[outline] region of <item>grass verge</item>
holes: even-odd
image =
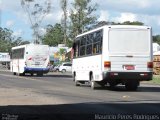
[[[153,75],[153,79],[149,82],[156,84],[160,84],[160,75]]]

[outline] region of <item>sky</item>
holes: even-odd
[[[160,34],[160,10],[159,3],[160,5],[160,0],[92,0],[92,4],[96,3],[98,4],[97,11],[96,10],[95,14],[97,17],[98,21],[102,21],[119,22],[129,21],[133,22],[134,21],[138,21],[143,22],[146,26],[151,26],[153,31],[153,35],[157,35]],[[28,16],[24,10],[21,5],[21,0],[0,0],[0,26],[4,28],[8,28],[12,30],[14,33],[12,34],[16,37],[21,37],[25,40],[32,41],[32,36],[33,32],[31,28],[31,24],[29,20]],[[51,11],[43,20],[41,25],[41,29],[40,29],[42,33],[45,33],[45,29],[48,24],[54,25],[56,23],[60,23],[62,14],[62,11],[60,7],[60,0],[50,0],[51,2]],[[68,15],[70,8],[71,4],[70,3],[74,1],[75,0],[66,0],[69,4],[68,8]],[[35,0],[33,1],[37,1],[40,5],[44,4],[43,0]]]

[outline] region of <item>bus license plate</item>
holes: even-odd
[[[133,65],[124,65],[125,70],[135,70],[135,66]]]
[[[35,65],[40,65],[40,62],[35,62]]]

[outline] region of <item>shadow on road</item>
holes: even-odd
[[[150,115],[155,118],[153,119],[155,120],[159,118],[160,112],[158,111],[160,107],[160,103],[80,103],[76,104],[70,104],[50,105],[40,105],[26,106],[28,105],[22,106],[0,106],[0,111],[2,120],[7,120],[2,118],[11,117],[15,117],[19,118],[14,120],[95,120],[95,117],[97,117],[100,115],[105,115],[103,116],[109,117],[110,114],[111,116],[110,117],[116,117],[116,119],[121,116],[118,115],[126,115],[123,117],[132,117],[136,118],[136,115]],[[145,120],[144,117],[143,120]],[[6,119],[9,120],[11,119]]]
[[[62,78],[72,78],[72,75],[66,74],[61,74],[57,75],[47,75],[42,77],[49,77]]]
[[[160,92],[160,86],[139,86],[137,90],[136,91],[134,90],[135,91],[130,91],[126,90],[125,86],[123,85],[119,85],[117,86],[113,87],[115,88],[110,88],[109,86],[101,87],[96,88],[96,90],[106,90],[120,92]],[[81,87],[90,87],[90,85],[81,85]]]
[[[108,87],[104,88],[104,89],[113,91],[122,92],[126,92],[124,91],[129,92],[160,92],[160,87],[156,86],[153,87],[149,86],[143,86],[137,87],[139,88],[135,91],[130,91],[126,90],[124,86],[116,86],[116,87],[112,89]]]
[[[49,77],[62,78],[72,78],[72,74],[70,73],[51,73],[45,74],[42,76],[38,76],[35,74],[32,76],[28,73],[28,75],[26,72],[25,76],[27,77]]]

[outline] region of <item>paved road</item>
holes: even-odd
[[[108,88],[104,88],[97,90],[93,90],[87,85],[76,87],[70,75],[58,73],[59,74],[51,73],[48,74],[43,77],[31,76],[20,77],[18,76],[14,76],[10,73],[1,71],[0,74],[0,111],[2,119],[9,117],[13,118],[38,120],[43,119],[64,119],[68,120],[77,119],[85,119],[89,120],[100,119],[137,119],[160,119],[160,92],[160,86],[156,85],[142,84],[138,91],[130,92],[125,90],[123,86],[118,86],[115,90],[111,90]]]

